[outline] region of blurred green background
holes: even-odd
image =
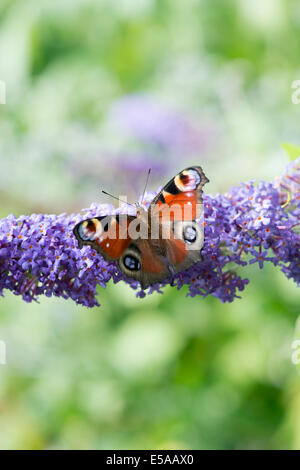
[[[299,143],[299,106],[291,104],[292,82],[300,77],[300,3],[296,0],[221,0],[214,2],[199,0],[65,0],[23,1],[2,0],[0,7],[0,80],[6,81],[6,105],[0,105],[0,216],[37,212],[72,212],[101,201],[100,186],[117,194],[126,194],[136,201],[142,190],[148,166],[154,168],[150,188],[154,190],[187,164],[202,164],[211,182],[205,191],[222,192],[246,179],[272,179],[282,172],[287,160],[279,145],[283,141]],[[39,303],[28,304],[8,293],[0,303],[0,337],[7,345],[7,365],[0,365],[0,449],[88,448],[133,449],[161,448],[174,449],[300,448],[300,370],[291,361],[293,339],[300,337],[300,297],[295,285],[272,266],[261,271],[254,265],[247,270],[251,281],[240,299],[227,305],[213,298],[191,299],[171,287],[142,300],[136,299],[134,291],[121,284],[98,290],[101,307],[88,310],[62,299],[41,299]]]

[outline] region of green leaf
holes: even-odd
[[[282,144],[281,142],[281,147],[285,150],[288,156],[291,161],[295,160],[299,157],[300,153],[300,146],[296,146],[296,145],[284,142]]]

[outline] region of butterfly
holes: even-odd
[[[192,166],[183,170],[170,180],[155,197],[150,204],[148,210],[144,207],[144,201],[140,204],[136,204],[136,216],[124,214],[120,214],[96,217],[81,221],[74,227],[74,233],[80,246],[89,245],[100,253],[105,260],[113,262],[117,261],[120,269],[126,276],[139,281],[143,289],[150,286],[186,269],[201,260],[201,251],[204,241],[204,234],[203,223],[199,222],[203,216],[203,186],[209,181],[200,166]]]

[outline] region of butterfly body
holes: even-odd
[[[202,188],[208,180],[199,166],[187,168],[171,179],[157,195],[151,203],[147,211],[143,205],[137,205],[136,216],[121,214],[117,215],[97,217],[85,220],[75,226],[74,233],[80,245],[90,245],[95,249],[108,261],[117,261],[121,271],[131,278],[138,280],[144,288],[161,281],[189,267],[201,259],[201,250],[204,240],[203,225],[198,221],[203,215]]]

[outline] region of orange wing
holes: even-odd
[[[201,167],[197,166],[187,168],[178,174],[168,182],[152,202],[150,207],[151,215],[159,217],[160,221],[168,220],[177,221],[181,220],[182,221],[194,220],[200,216],[203,210],[202,205],[203,201],[202,194],[202,187],[209,181],[205,175]]]
[[[89,245],[96,250],[107,260],[118,260],[131,242],[131,239],[128,234],[128,227],[130,223],[136,217],[125,215],[117,215],[115,216],[106,216],[88,219],[77,224],[74,229],[74,233],[80,246],[85,245]]]

